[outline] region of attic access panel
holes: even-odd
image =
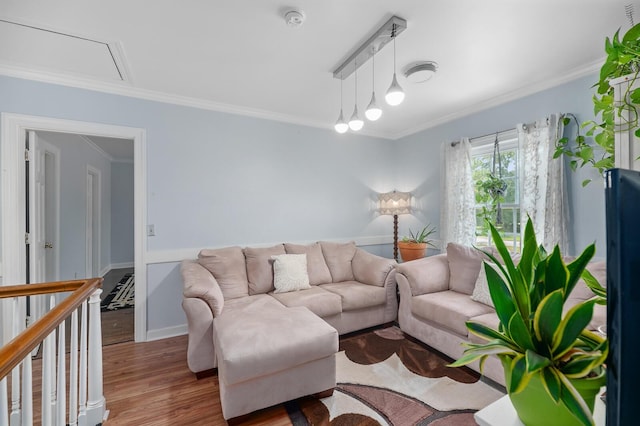
[[[0,64],[69,75],[85,76],[94,79],[110,82],[121,82],[127,80],[122,62],[114,45],[106,42],[44,28],[4,19],[0,19]]]

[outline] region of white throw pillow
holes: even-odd
[[[471,299],[478,302],[489,306],[494,307],[491,297],[485,270],[485,263],[483,262],[472,294]],[[489,263],[490,267],[497,271],[500,276],[502,276],[502,274],[498,267],[493,263]]]
[[[283,254],[271,256],[271,259],[275,261],[273,266],[274,274],[274,285],[275,289],[274,293],[281,293],[301,290],[310,288],[309,279],[307,268],[307,261],[306,254]]]

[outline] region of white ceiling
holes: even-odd
[[[1,0],[0,19],[21,23],[23,27],[0,22],[0,73],[48,81],[313,126],[332,128],[340,109],[340,85],[331,72],[393,14],[407,20],[407,29],[397,37],[397,64],[399,80],[408,96],[399,107],[383,107],[384,115],[377,123],[366,123],[362,133],[394,139],[597,71],[604,57],[604,39],[621,27],[625,31],[630,25],[623,8],[631,0],[431,0],[286,0],[189,0],[110,0]],[[376,94],[381,103],[393,72],[393,51],[391,43],[376,56]],[[423,84],[409,84],[400,73],[406,65],[421,60],[437,61],[439,70],[432,80]],[[362,114],[371,97],[371,60],[358,69],[358,105]],[[284,12],[293,7],[303,10],[307,20],[299,29],[288,28],[283,19]],[[353,76],[344,82],[344,112],[350,117],[354,102]],[[23,25],[43,28],[54,32],[34,30]],[[637,18],[640,22],[640,5],[636,5]],[[71,39],[55,32],[74,35]]]

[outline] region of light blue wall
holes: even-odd
[[[58,133],[48,133],[45,135],[39,134],[40,139],[60,149],[60,240],[57,244],[60,258],[60,274],[59,279],[66,280],[85,278],[86,274],[86,240],[87,166],[91,166],[101,172],[101,200],[100,261],[97,270],[101,271],[110,264],[111,250],[111,168],[110,161],[89,145],[80,136]]]
[[[293,241],[307,241],[390,235],[391,217],[379,217],[373,211],[376,192],[393,190],[394,142],[361,135],[339,135],[330,129],[318,129],[72,88],[0,76],[0,111],[141,128],[147,131],[147,222],[155,226],[156,236],[147,238],[149,251],[232,245],[245,245]],[[148,305],[148,330],[154,330],[186,324],[179,297],[182,284],[174,269],[166,265],[148,265],[148,296],[154,301]]]
[[[111,264],[133,263],[135,258],[134,253],[134,167],[133,163],[123,162],[112,162],[111,167],[111,253]]]
[[[413,192],[420,207],[415,217],[400,216],[400,233],[406,233],[407,227],[418,222],[430,222],[437,225],[439,230],[441,194],[440,186],[441,160],[441,144],[465,137],[481,136],[505,129],[514,128],[517,123],[528,123],[554,112],[573,113],[580,122],[593,119],[592,86],[597,79],[597,75],[592,75],[450,122],[401,139],[395,146],[398,154],[400,169],[397,176],[398,186],[404,190],[409,190]],[[571,213],[569,235],[571,245],[569,254],[576,254],[595,240],[597,247],[596,257],[605,258],[605,214],[603,185],[593,169],[585,168],[576,172],[567,172],[568,192]],[[595,181],[583,189],[581,182],[589,176]],[[575,134],[575,128],[569,127],[564,134]]]
[[[413,191],[417,196],[416,214],[400,216],[400,235],[429,221],[439,227],[440,197],[440,143],[464,136],[476,136],[512,127],[519,122],[529,122],[553,112],[573,112],[581,121],[590,117],[593,75],[393,142],[360,135],[338,135],[330,129],[319,129],[233,115],[0,76],[0,111],[143,128],[147,131],[148,224],[154,224],[157,236],[148,238],[149,251],[213,246],[240,245],[390,235],[392,227],[391,218],[373,213],[376,193],[394,189]],[[599,257],[604,256],[604,208],[602,186],[596,183],[586,188],[579,187],[586,170],[577,175],[570,174],[571,236],[577,249],[597,240]],[[181,283],[176,263],[148,265],[148,330],[158,330],[183,325],[186,321],[180,306]],[[391,256],[390,246],[369,246],[370,251]]]

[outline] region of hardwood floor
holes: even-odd
[[[221,412],[217,376],[197,380],[186,364],[187,335],[151,342],[140,343],[128,342],[103,347],[104,383],[104,393],[110,413],[104,426],[127,425],[226,425]],[[280,406],[255,413],[245,420],[242,425],[266,425],[283,426],[292,424],[284,408]]]
[[[134,341],[134,314],[135,312],[133,308],[127,308],[114,311],[101,312],[102,332],[103,347],[111,344],[130,341]],[[113,269],[104,276],[101,298],[103,301],[107,296],[115,287],[123,276],[128,273],[134,273],[134,268],[122,268],[120,269]]]

